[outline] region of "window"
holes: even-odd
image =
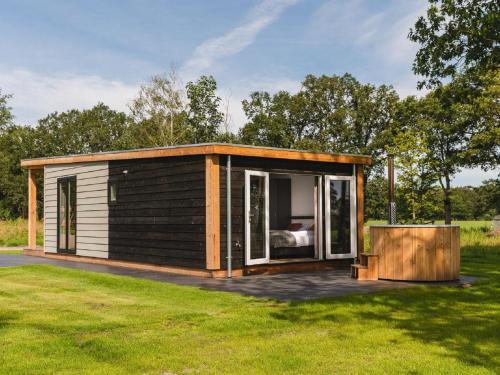
[[[117,202],[117,186],[116,182],[108,182],[108,202],[109,204],[113,204]]]
[[[57,182],[57,195],[58,199],[57,208],[57,244],[58,252],[67,253],[76,253],[76,204],[76,176],[59,178]]]

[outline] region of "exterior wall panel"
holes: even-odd
[[[108,177],[108,162],[98,162],[94,163],[88,163],[65,165],[47,165],[44,170],[44,248],[47,253],[57,253],[57,179],[62,177],[77,176],[77,214],[76,255],[93,257],[108,258],[108,244],[107,239],[109,234],[108,225],[107,185]]]
[[[232,156],[231,190],[232,228],[232,267],[237,268],[244,267],[245,231],[244,212],[245,208],[244,195],[244,188],[245,182],[244,175],[246,170],[266,171],[272,173],[306,173],[318,175],[353,175],[354,169],[352,164],[344,164],[302,161],[235,156]],[[226,185],[226,157],[221,157],[220,164],[220,194],[221,234],[221,269],[227,269],[227,234]]]
[[[117,201],[110,205],[109,225],[110,229],[109,240],[109,259],[206,269],[205,222],[205,156],[196,156],[110,161],[110,183],[117,183]]]

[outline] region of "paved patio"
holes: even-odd
[[[160,272],[137,270],[120,267],[76,262],[12,254],[0,254],[0,267],[18,266],[36,264],[49,264],[64,267],[89,271],[127,276],[196,287],[206,289],[233,292],[239,293],[243,295],[287,301],[292,300],[305,300],[339,296],[362,293],[370,293],[394,289],[406,288],[421,285],[428,285],[456,287],[466,283],[475,282],[473,277],[462,276],[460,280],[451,282],[435,282],[429,283],[380,281],[358,281],[351,278],[347,270],[331,270],[290,272],[270,275],[256,275],[231,279],[210,279],[199,277],[179,275]]]

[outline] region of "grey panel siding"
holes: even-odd
[[[244,218],[244,209],[245,205],[244,198],[244,176],[245,170],[257,170],[278,173],[278,172],[289,173],[308,173],[318,175],[352,175],[353,171],[353,164],[345,164],[329,163],[276,159],[232,156],[231,190],[232,228],[232,261],[234,269],[244,266],[245,231]],[[226,164],[227,158],[223,155],[220,159],[220,199],[221,221],[221,269],[227,269],[227,239],[226,190]]]
[[[109,258],[154,264],[200,268],[206,268],[205,240],[205,156],[186,156],[161,158],[115,161],[110,161],[110,181],[117,183],[117,202],[110,205],[109,218],[110,231],[109,238]],[[129,172],[124,176],[124,169]]]
[[[76,255],[103,258],[108,258],[108,250],[109,222],[107,195],[107,184],[109,172],[108,162],[98,162],[94,163],[86,163],[46,166],[44,172],[44,247],[46,252],[57,253],[57,179],[66,176],[77,176],[77,220]]]

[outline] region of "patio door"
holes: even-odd
[[[245,253],[246,265],[251,265],[269,263],[269,174],[266,172],[246,170],[245,173]]]
[[[325,176],[325,233],[326,259],[353,258],[356,256],[357,241],[356,230],[356,199],[355,176]]]
[[[65,253],[76,254],[76,180],[76,176],[72,176],[57,179],[57,195],[58,199],[57,204],[57,251],[60,253]]]

